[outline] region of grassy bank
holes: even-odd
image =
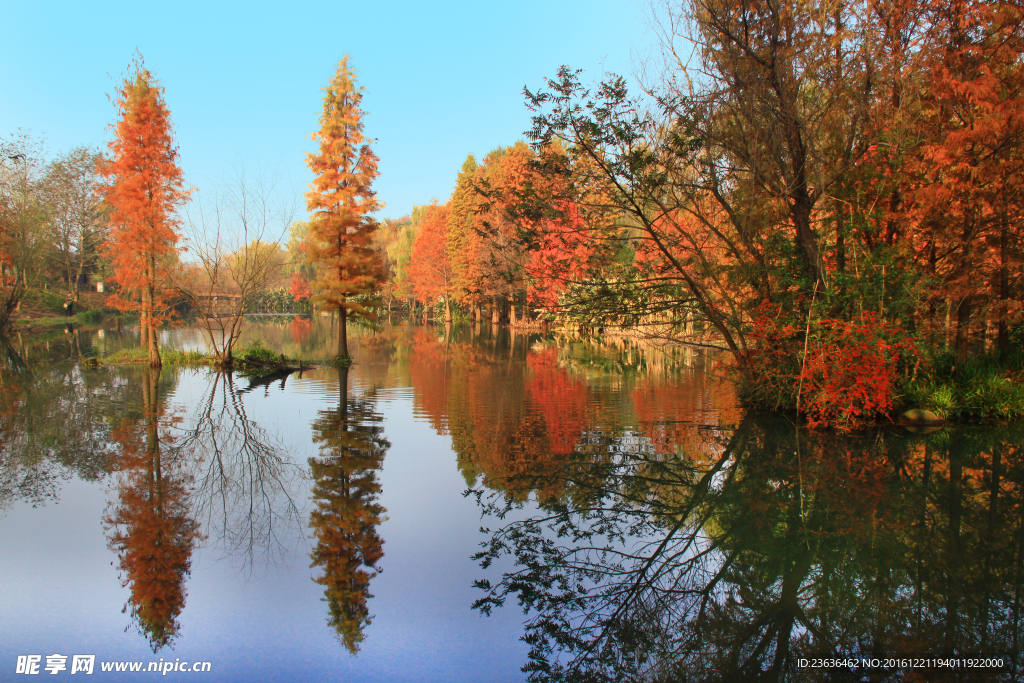
[[[189,350],[184,351],[164,348],[160,350],[161,361],[165,365],[195,366],[212,364],[215,360],[212,356],[201,351]],[[132,347],[134,348],[123,349],[95,359],[97,363],[109,365],[126,364],[141,364],[148,363],[149,359],[148,349],[141,347]]]
[[[1019,346],[1002,358],[995,353],[961,360],[951,354],[943,354],[931,359],[929,371],[917,381],[909,383],[901,401],[901,408],[916,408],[932,411],[939,419],[961,421],[988,421],[1021,419],[1024,415],[1024,355]]]
[[[351,365],[351,359],[347,358],[341,363],[336,359],[314,361],[288,358],[268,348],[257,340],[245,346],[235,350],[232,367],[243,374],[251,376],[259,376],[284,370],[315,366]],[[162,348],[160,352],[162,364],[169,366],[217,366],[222,364],[215,355],[196,350],[182,350]],[[94,359],[97,364],[111,365],[128,364],[144,364],[149,362],[148,349],[141,347],[131,347]]]

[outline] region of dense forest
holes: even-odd
[[[464,162],[449,199],[418,206],[401,219],[381,219],[372,186],[378,163],[362,130],[361,93],[346,57],[326,90],[316,152],[306,160],[315,177],[307,196],[308,222],[268,210],[265,189],[238,177],[217,201],[187,195],[182,182],[162,92],[139,58],[116,98],[119,116],[108,155],[80,148],[45,161],[39,142],[23,136],[5,141],[0,169],[0,258],[3,280],[0,324],[9,325],[28,304],[57,311],[77,301],[80,291],[106,281],[112,306],[138,314],[146,331],[187,310],[204,316],[216,353],[229,361],[237,329],[223,324],[225,304],[238,322],[243,312],[324,310],[370,322],[395,313],[411,320],[466,321],[633,336],[723,350],[750,406],[801,413],[814,423],[843,426],[912,407],[930,418],[1019,416],[1024,410],[1021,386],[1024,127],[1024,8],[1016,0],[828,2],[694,0],[656,13],[663,60],[650,60],[632,92],[625,78],[612,75],[593,85],[568,67],[524,97],[534,119],[526,139]],[[163,204],[140,212],[128,183],[139,164],[154,170]],[[126,243],[152,245],[147,267],[123,263]],[[129,150],[132,131],[150,130],[154,141]],[[181,227],[201,238],[182,254]],[[131,158],[157,145],[162,152],[148,161]],[[341,333],[337,355],[348,354]]]

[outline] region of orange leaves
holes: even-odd
[[[110,298],[110,303],[123,310],[139,311],[145,327],[157,324],[167,314],[166,291],[169,285],[171,267],[176,260],[178,239],[176,209],[189,194],[183,190],[183,179],[171,133],[170,113],[164,101],[162,91],[139,57],[134,64],[134,72],[126,77],[117,93],[116,104],[120,118],[112,127],[114,138],[109,144],[111,155],[101,160],[98,170],[108,182],[99,189],[110,209],[111,233],[105,248],[114,266],[113,279],[121,290]]]
[[[343,216],[352,222],[349,227],[356,227],[361,217],[380,208],[370,185],[377,175],[377,158],[370,149],[368,141],[363,135],[362,113],[360,107],[363,88],[357,88],[355,82],[356,71],[348,66],[348,56],[339,61],[336,74],[325,89],[324,106],[320,120],[321,128],[310,136],[319,142],[319,153],[307,155],[307,164],[316,176],[307,195],[307,204],[310,211],[317,212],[321,218],[328,217],[345,222]]]
[[[453,273],[448,251],[448,239],[447,228],[451,212],[450,204],[438,205],[434,202],[428,207],[420,225],[420,231],[413,246],[409,268],[409,275],[416,298],[422,302],[429,305],[441,296],[447,299],[453,294]]]
[[[325,95],[319,130],[311,136],[320,143],[318,152],[307,156],[307,164],[315,176],[307,196],[307,207],[311,213],[308,249],[309,258],[317,267],[317,280],[313,283],[314,301],[328,309],[342,311],[343,325],[345,312],[352,311],[368,314],[364,306],[350,299],[355,296],[372,293],[383,279],[383,265],[372,244],[372,236],[377,224],[369,215],[381,207],[371,186],[378,174],[376,157],[364,136],[361,109],[362,89],[355,86],[355,71],[349,67],[347,56],[338,65],[335,75],[324,89]],[[343,333],[339,338],[339,355],[348,354]]]
[[[861,320],[853,322],[822,320],[817,323],[819,329],[813,336],[802,373],[802,404],[811,424],[823,424],[844,427],[859,419],[872,419],[877,413],[886,414],[891,411],[899,382],[899,372],[916,372],[921,363],[917,348],[907,335],[890,323],[866,312]]]
[[[869,312],[854,322],[826,319],[814,321],[805,344],[803,331],[784,322],[780,306],[762,305],[755,316],[754,328],[748,336],[754,349],[742,360],[757,372],[758,380],[747,399],[756,406],[775,409],[795,402],[811,426],[829,426],[847,428],[860,420],[868,420],[891,411],[900,385],[907,376],[916,374],[922,362],[916,345],[909,336],[894,324]]]
[[[589,261],[595,250],[595,241],[591,239],[576,203],[564,202],[560,219],[548,219],[541,224],[537,248],[531,252],[527,270],[532,279],[528,292],[529,300],[549,311],[558,311],[558,298],[570,283],[582,281],[588,269]]]
[[[304,275],[300,272],[295,272],[292,276],[288,290],[293,297],[295,301],[302,301],[309,298],[311,294],[311,290],[309,284]]]

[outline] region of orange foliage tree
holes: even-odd
[[[481,288],[483,271],[482,259],[486,246],[481,236],[477,231],[477,210],[480,198],[474,185],[479,168],[473,155],[468,155],[458,176],[456,187],[449,202],[451,209],[447,226],[447,240],[448,254],[451,261],[456,296],[461,303],[471,308],[473,318],[477,320],[481,318],[480,305],[484,298]]]
[[[409,269],[409,276],[417,299],[429,306],[440,297],[445,301],[445,321],[449,323],[452,319],[451,301],[454,291],[454,276],[447,246],[448,242],[447,232],[451,210],[449,204],[439,206],[435,202],[429,206],[420,226],[420,230],[413,247]]]
[[[958,2],[922,4],[928,23],[918,56],[921,76],[917,85],[920,104],[908,138],[918,144],[909,150],[897,175],[904,180],[899,203],[892,203],[889,221],[905,249],[935,283],[930,303],[931,308],[956,320],[955,346],[961,355],[967,352],[972,324],[997,322],[999,346],[1008,351],[1010,320],[1018,318],[1021,308],[1018,294],[1022,261],[1020,220],[1024,201],[1024,68],[1020,65],[1024,49],[1023,12],[1017,3],[995,2],[974,3]]]
[[[116,103],[119,119],[113,126],[114,138],[109,144],[111,155],[100,160],[99,171],[108,182],[99,189],[110,209],[111,232],[105,248],[114,268],[113,279],[120,289],[107,300],[121,310],[139,312],[141,320],[141,341],[148,348],[150,365],[161,365],[156,329],[167,316],[170,271],[176,261],[178,239],[176,209],[187,196],[171,132],[170,113],[164,100],[163,91],[138,56],[131,72],[118,89]]]
[[[312,293],[308,281],[301,272],[297,272],[292,275],[288,289],[288,291],[293,297],[296,302],[304,301],[309,298]]]
[[[307,164],[316,176],[307,195],[307,207],[311,213],[308,248],[310,260],[317,266],[317,278],[313,284],[314,300],[326,310],[337,311],[340,319],[337,351],[340,358],[348,356],[346,324],[349,314],[375,317],[367,306],[366,297],[376,291],[384,279],[383,264],[372,242],[378,223],[369,215],[381,207],[370,185],[378,174],[378,160],[364,136],[361,108],[362,88],[357,88],[355,80],[356,72],[349,67],[347,56],[339,62],[336,73],[326,88],[319,130],[311,135],[319,143],[319,152],[307,156]]]

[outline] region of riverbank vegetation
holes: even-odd
[[[917,407],[938,419],[1010,419],[1024,415],[1021,386],[1024,129],[1024,36],[1020,4],[998,0],[935,5],[921,1],[729,3],[713,0],[665,4],[654,15],[663,53],[646,64],[636,88],[615,74],[594,85],[567,66],[525,97],[534,119],[528,139],[464,161],[449,199],[418,207],[401,219],[374,220],[376,159],[364,138],[355,73],[344,59],[326,91],[317,152],[308,159],[317,178],[307,196],[309,222],[281,221],[280,233],[244,199],[232,240],[220,241],[224,228],[187,212],[185,223],[212,248],[185,258],[166,234],[152,265],[161,270],[159,292],[128,287],[114,258],[126,224],[117,204],[116,148],[108,161],[78,149],[46,165],[31,139],[13,139],[4,146],[0,247],[4,282],[0,326],[8,323],[32,291],[67,290],[66,303],[75,304],[81,284],[107,282],[123,302],[162,301],[154,320],[177,307],[204,316],[213,352],[230,366],[243,314],[259,307],[277,312],[331,311],[339,316],[338,357],[347,356],[344,319],[353,314],[372,320],[395,311],[414,320],[460,321],[631,335],[723,351],[750,407],[797,414],[811,423],[843,427]],[[130,87],[161,95],[139,62],[121,94],[122,125],[128,125]],[[168,171],[167,213],[183,198],[176,176]],[[260,199],[242,180],[238,196]],[[163,164],[176,154],[168,137]],[[107,169],[105,185],[89,168]]]
[[[520,143],[462,167],[441,239],[427,210],[416,240],[394,239],[394,282],[423,303],[454,298],[471,311],[503,284],[505,307],[528,306],[542,319],[597,328],[619,327],[722,348],[730,356],[749,406],[798,413],[816,424],[847,426],[923,402],[941,417],[1007,418],[1020,416],[1021,193],[1024,129],[1021,9],[1014,3],[740,3],[700,0],[666,7],[659,18],[665,68],[643,83],[640,98],[617,76],[587,87],[580,74],[564,67],[544,88],[525,93],[534,117],[530,147]],[[447,240],[451,276],[416,260],[418,241]],[[476,191],[472,236],[464,242],[460,191],[470,184]],[[475,273],[477,287],[458,288],[463,273]],[[407,262],[401,248],[412,241]],[[479,254],[471,268],[466,253]]]

